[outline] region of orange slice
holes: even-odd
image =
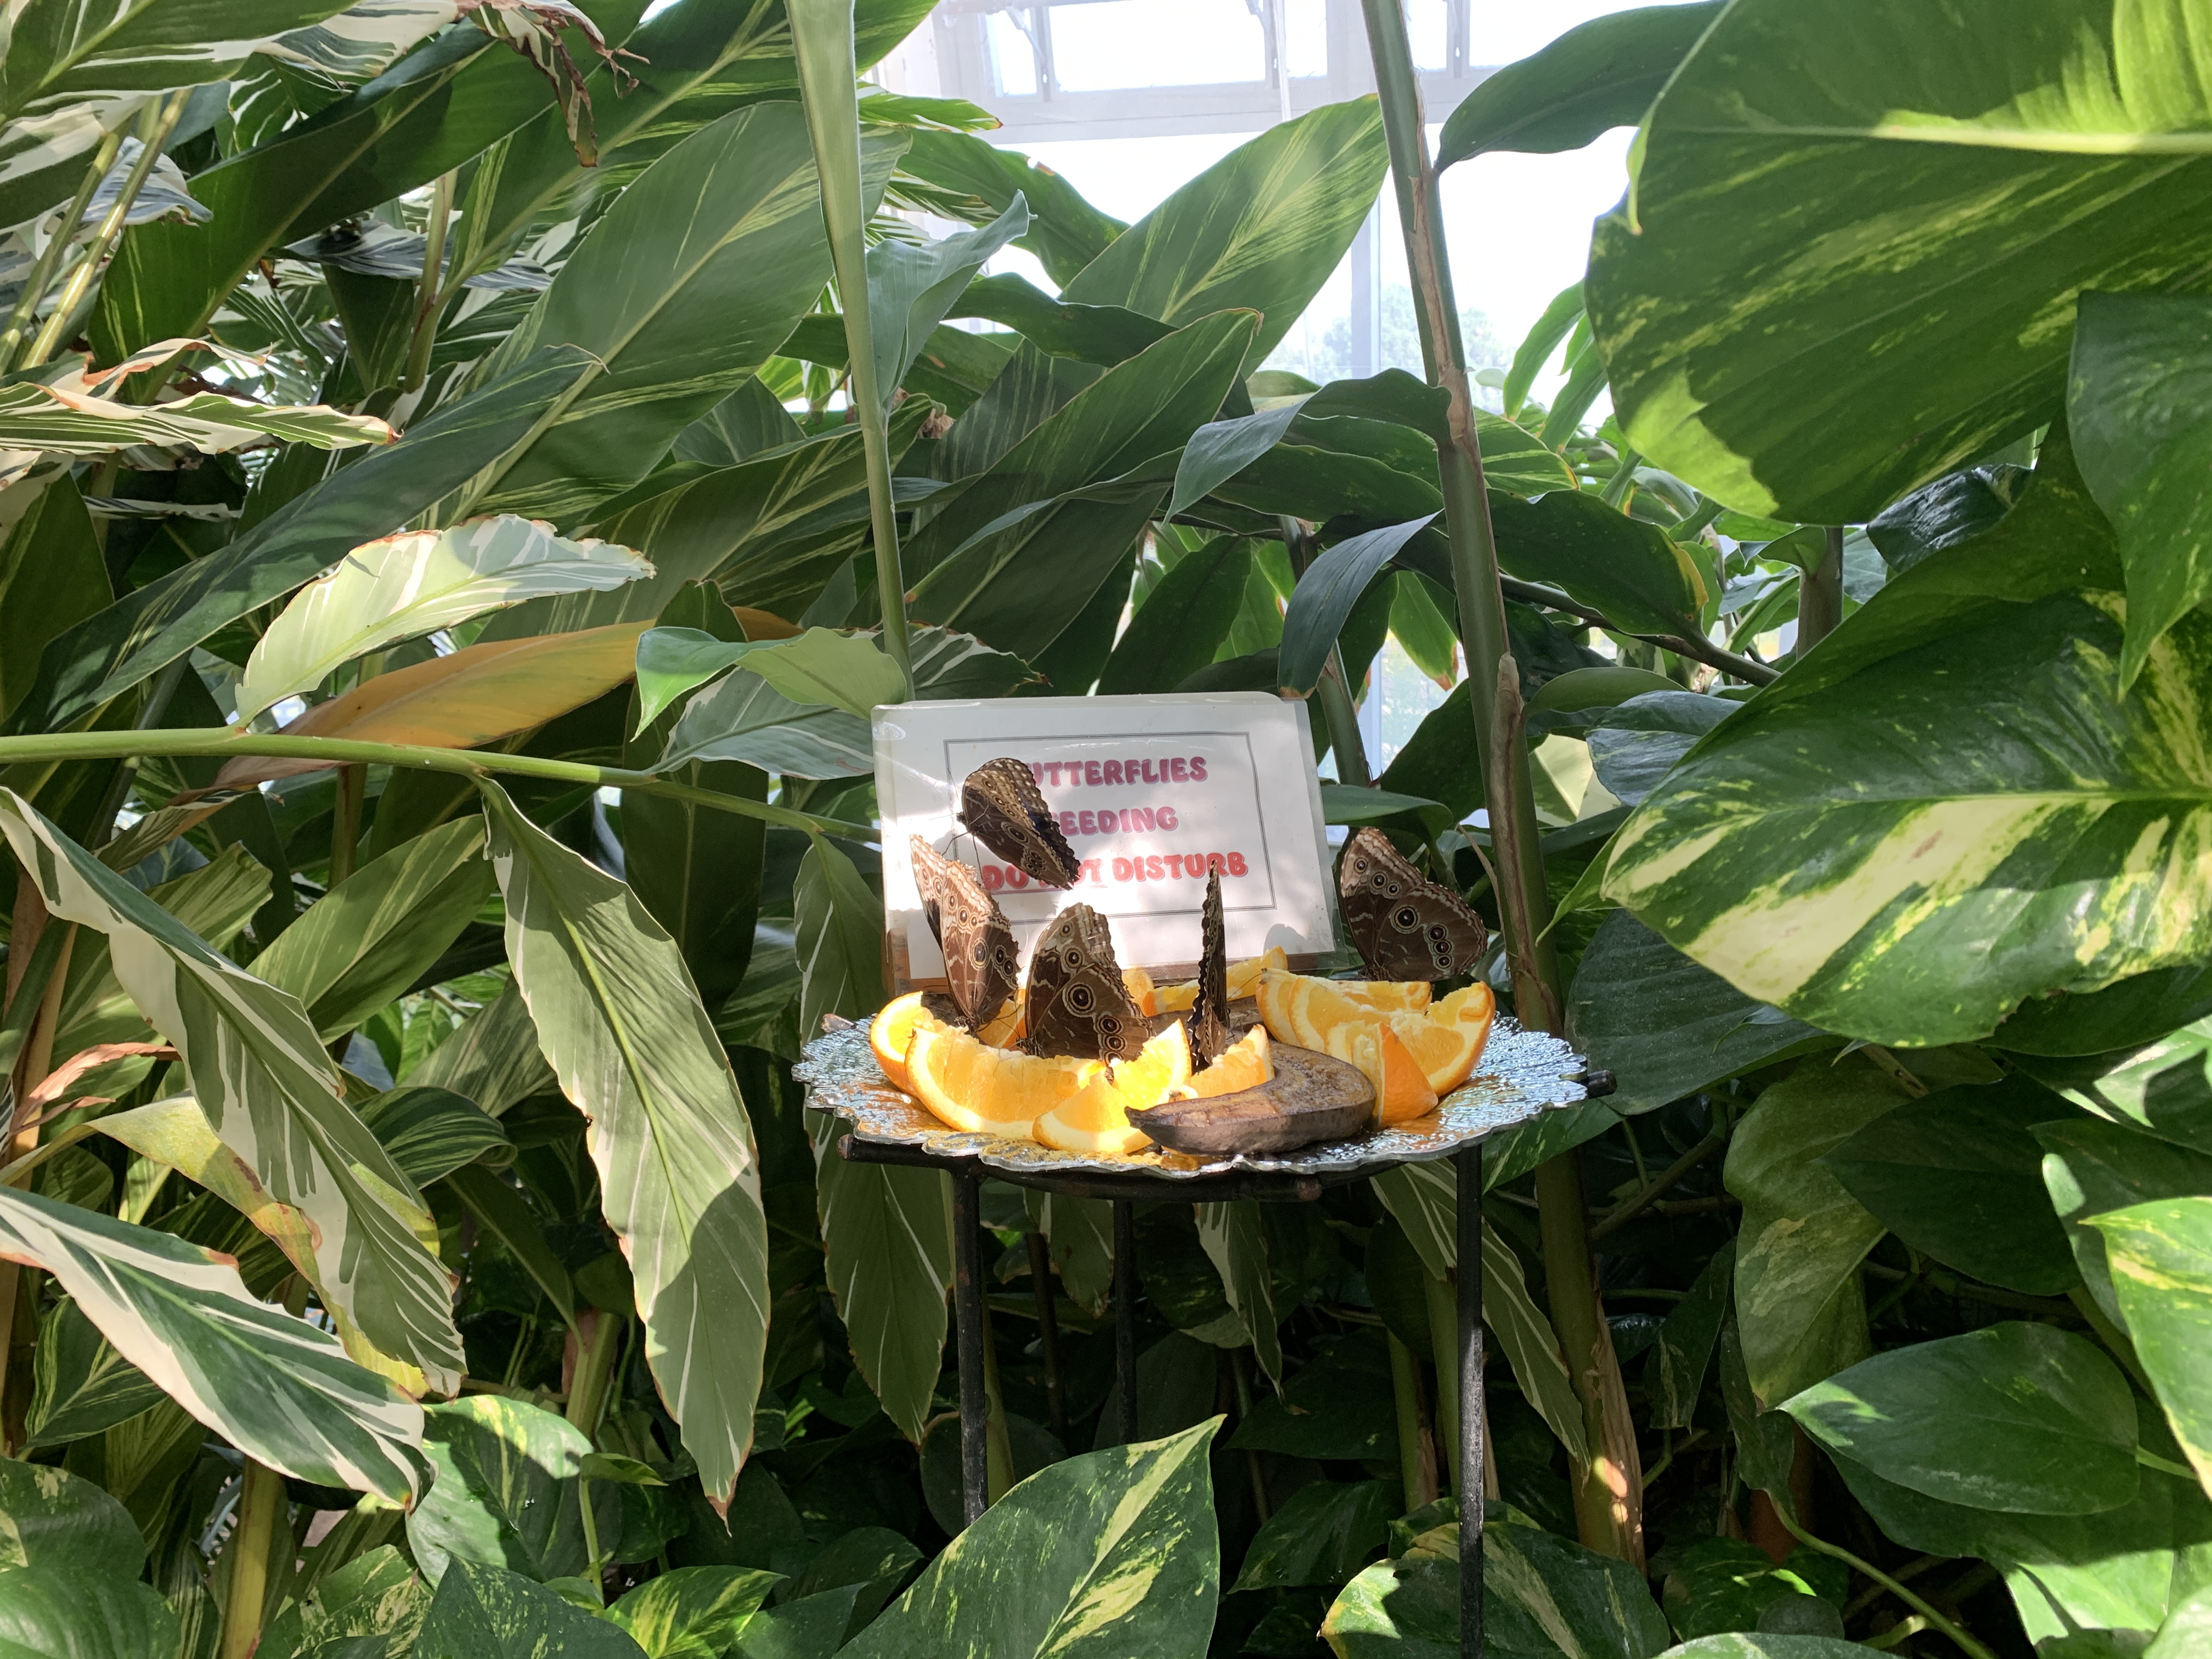
[[[1024,994],[1018,990],[996,1018],[979,1029],[975,1034],[978,1040],[991,1047],[1001,1048],[1011,1048],[1024,1033]]]
[[[1486,1031],[1495,1014],[1496,1005],[1494,994],[1487,984],[1478,982],[1451,994],[1428,1007],[1429,1017],[1433,1019],[1479,1024]]]
[[[1433,1112],[1438,1102],[1420,1066],[1389,1024],[1370,1022],[1344,1022],[1328,1029],[1324,1051],[1354,1065],[1369,1079],[1376,1093],[1375,1124],[1384,1127]]]
[[[1466,1081],[1487,1041],[1488,1024],[1436,1020],[1425,1014],[1399,1011],[1386,1015],[1386,1028],[1394,1033],[1425,1077],[1429,1088],[1439,1097]]]
[[[1148,1017],[1163,1012],[1158,1000],[1156,988],[1148,972],[1141,967],[1133,967],[1122,970],[1121,975],[1125,988],[1139,1012]]]
[[[1288,957],[1282,946],[1271,947],[1261,956],[1231,963],[1227,969],[1227,993],[1231,1000],[1253,995],[1262,975],[1267,971],[1288,972]]]
[[[1127,1111],[1158,1105],[1191,1078],[1186,1028],[1178,1021],[1149,1041],[1136,1059],[1103,1071],[1035,1121],[1034,1138],[1049,1146],[1073,1152],[1131,1154],[1144,1147],[1149,1138],[1128,1123]]]
[[[886,1079],[902,1091],[912,1093],[906,1066],[906,1053],[915,1030],[923,1024],[944,1029],[943,1024],[922,1006],[923,993],[917,991],[898,997],[877,1012],[869,1024],[870,1045]]]
[[[1194,1007],[1199,987],[1195,981],[1160,985],[1155,988],[1156,1013],[1188,1012]]]
[[[1327,1031],[1345,1023],[1376,1024],[1378,1012],[1352,999],[1334,981],[1270,970],[1261,975],[1257,1000],[1262,1020],[1276,1040],[1327,1052]]]
[[[1419,981],[1329,981],[1340,994],[1370,1008],[1384,1012],[1398,1010],[1424,1011],[1430,1006],[1434,988],[1430,982]]]
[[[1172,1091],[1170,1098],[1210,1097],[1242,1091],[1267,1082],[1274,1074],[1267,1030],[1263,1026],[1255,1026],[1242,1039],[1222,1054],[1212,1065],[1194,1073],[1188,1083]]]
[[[992,1047],[934,1022],[917,1025],[905,1060],[912,1093],[946,1125],[963,1132],[992,1133],[1010,1139],[1030,1139],[1036,1121],[1103,1072],[1104,1061],[1060,1057],[1038,1057]]]

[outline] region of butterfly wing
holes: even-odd
[[[1218,870],[1210,870],[1202,920],[1202,949],[1196,998],[1187,1024],[1192,1067],[1195,1070],[1212,1065],[1234,1040],[1229,1020],[1226,976],[1225,930]]]
[[[939,856],[919,837],[911,837],[910,846],[926,914],[943,953],[952,996],[971,1030],[988,1023],[997,1016],[1018,984],[1018,957],[1010,924],[967,865]]]
[[[1488,943],[1483,921],[1456,894],[1422,877],[1377,830],[1363,828],[1348,841],[1340,869],[1340,901],[1346,927],[1372,978],[1433,981],[1465,972],[1478,962]]]
[[[1028,1035],[1024,1046],[1036,1054],[1120,1060],[1134,1057],[1150,1032],[1123,984],[1105,919],[1087,905],[1075,904],[1058,916],[1038,940],[1031,958],[1026,1008]]]
[[[967,830],[987,847],[1040,883],[1058,889],[1071,888],[1081,873],[1081,863],[1060,830],[1058,817],[1048,806],[1027,764],[1015,758],[1000,757],[975,769],[962,784],[962,817]]]

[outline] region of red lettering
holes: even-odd
[[[1099,787],[1103,784],[1102,769],[1099,762],[1089,761],[1081,763],[1084,782],[1090,787]]]
[[[1133,786],[1140,781],[1140,763],[1137,758],[1132,757],[1126,760],[1123,763],[1125,781]]]
[[[1006,867],[1005,874],[1007,885],[1018,890],[1026,887],[1029,884],[1030,877],[1018,866],[1010,866]]]
[[[1177,854],[1164,855],[1164,860],[1171,874],[1180,878],[1184,873],[1184,860],[1182,855]]]
[[[1162,806],[1153,814],[1158,830],[1172,832],[1179,828],[1179,821],[1176,810],[1170,806]]]
[[[1205,860],[1205,869],[1208,873],[1224,870],[1224,862],[1221,854],[1208,854]]]
[[[1094,836],[1100,833],[1097,812],[1091,811],[1084,811],[1077,814],[1079,833],[1086,836]]]
[[[1048,787],[1059,787],[1061,763],[1045,763],[1039,781]]]
[[[1004,877],[999,866],[985,863],[981,868],[981,879],[987,892],[996,892],[1005,885]]]
[[[1206,778],[1206,761],[1202,756],[1189,757],[1189,773],[1190,781],[1204,781]]]
[[[1149,856],[1145,860],[1148,878],[1158,880],[1164,878],[1162,858],[1157,856]]]
[[[1140,826],[1143,830],[1149,832],[1155,829],[1157,822],[1157,815],[1155,810],[1151,808],[1134,809],[1132,815],[1140,820]]]
[[[1166,763],[1165,769],[1170,781],[1176,782],[1187,781],[1188,776],[1188,763],[1185,758],[1177,756]]]
[[[1117,858],[1112,860],[1113,878],[1117,882],[1126,882],[1132,879],[1132,866],[1129,859]]]
[[[1117,761],[1109,760],[1103,763],[1103,781],[1108,785],[1119,785],[1122,782],[1121,764]]]
[[[1085,879],[1093,884],[1103,884],[1103,860],[1097,859],[1083,860],[1081,866]]]
[[[1234,877],[1242,877],[1249,874],[1249,868],[1244,855],[1240,852],[1232,852],[1228,856],[1228,873]]]
[[[1142,781],[1149,785],[1161,781],[1155,776],[1155,763],[1153,759],[1146,758],[1142,763]]]
[[[1063,836],[1072,836],[1078,832],[1076,814],[1072,810],[1063,810],[1058,815]]]

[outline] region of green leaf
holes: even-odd
[[[865,721],[877,705],[902,701],[905,690],[903,675],[871,636],[842,634],[818,626],[788,640],[726,641],[693,628],[664,627],[647,630],[638,642],[639,731],[650,725],[661,711],[696,685],[739,663],[794,704],[841,708]]]
[[[2011,1322],[1876,1355],[1789,1399],[1781,1407],[1821,1444],[1915,1492],[1972,1508],[2048,1515],[2087,1515],[2119,1507],[2136,1498],[2138,1477],[2136,1413],[2126,1380],[2094,1343],[2053,1327]]]
[[[1299,398],[1248,415],[1202,426],[1191,434],[1177,465],[1173,489],[1165,513],[1171,517],[1181,513],[1279,444],[1308,399]]]
[[[218,629],[286,592],[363,543],[390,532],[444,497],[522,439],[560,392],[589,367],[583,352],[563,347],[533,354],[501,377],[410,428],[399,442],[374,451],[280,508],[217,551],[155,580],[58,636],[48,650],[37,685],[14,713],[9,730],[19,732],[60,729],[177,659]]]
[[[941,1171],[851,1163],[838,1155],[835,1143],[847,1126],[828,1114],[815,1114],[813,1125],[817,1163],[817,1194],[828,1285],[849,1339],[854,1362],[901,1433],[918,1444],[933,1416],[947,1327],[946,1298],[954,1275],[951,1179]]]
[[[479,911],[493,888],[492,872],[483,856],[483,829],[481,818],[472,814],[431,830],[368,862],[311,907],[255,960],[256,975],[304,1003],[319,1037],[327,1041],[353,1028],[411,986],[436,961]]]
[[[662,1573],[626,1594],[602,1616],[632,1637],[650,1659],[723,1659],[738,1629],[761,1607],[782,1579],[779,1574],[756,1570],[714,1566],[693,1566]]]
[[[2060,1295],[2080,1282],[2064,1231],[2045,1201],[2042,1149],[2031,1127],[2073,1115],[2062,1098],[2028,1078],[2014,1076],[1991,1085],[1942,1089],[1877,1117],[1832,1150],[1822,1161],[1855,1200],[1911,1247],[1979,1279],[2032,1295]]]
[[[1836,1579],[1834,1601],[1841,1603],[1848,1591],[1849,1572],[1832,1559],[1803,1547],[1796,1548],[1781,1565],[1757,1547],[1738,1539],[1715,1536],[1683,1550],[1665,1577],[1662,1601],[1676,1633],[1686,1640],[1717,1633],[1757,1630],[1762,1611],[1778,1600],[1820,1596],[1822,1586]]]
[[[603,1211],[634,1271],[647,1361],[713,1503],[726,1504],[751,1441],[769,1301],[757,1158],[738,1083],[673,943],[629,890],[535,828],[496,787],[485,787],[492,857],[505,898],[507,949],[544,1050],[570,1099],[593,1121],[587,1144],[600,1178]]]
[[[627,871],[634,892],[676,941],[706,1006],[719,1007],[736,991],[752,960],[765,829],[759,820],[689,802],[625,791],[622,826]],[[700,767],[681,781],[721,793],[765,801],[769,779],[757,769],[732,764]]]
[[[796,949],[803,976],[799,1015],[801,1032],[810,1037],[820,1030],[822,1016],[831,1012],[854,1018],[878,1006],[883,1000],[881,973],[882,904],[847,855],[827,841],[815,836],[800,863],[793,898]]]
[[[573,1328],[576,1303],[575,1290],[570,1273],[546,1241],[543,1224],[515,1188],[489,1169],[465,1165],[448,1173],[445,1182],[483,1231],[513,1255]]]
[[[2028,999],[2001,1024],[1990,1039],[1993,1047],[2033,1055],[2087,1057],[2136,1049],[2212,1014],[2212,969],[2202,963],[2129,976],[2100,991]]]
[[[1285,1370],[1279,1334],[1279,1318],[1274,1300],[1273,1276],[1265,1224],[1256,1204],[1248,1200],[1197,1205],[1197,1231],[1200,1243],[1220,1278],[1229,1304],[1250,1340],[1258,1364],[1270,1380],[1279,1387]]]
[[[1395,1484],[1385,1481],[1341,1483],[1323,1480],[1302,1487],[1262,1525],[1249,1547],[1235,1591],[1342,1583],[1384,1546],[1388,1519],[1402,1505]]]
[[[1455,107],[1438,138],[1437,169],[1492,151],[1553,153],[1583,148],[1610,128],[1639,125],[1653,100],[1723,8],[1720,0],[1705,0],[1702,4],[1646,6],[1601,17],[1567,31],[1534,54],[1494,72]]]
[[[2207,1340],[2212,1334],[2212,1197],[2200,1195],[2159,1200],[2088,1218],[2087,1224],[2103,1235],[2113,1284],[2139,1358],[2152,1381],[2167,1419],[2203,1486],[2212,1492],[2212,1382],[2202,1364]]]
[[[124,1422],[157,1404],[163,1397],[158,1387],[118,1353],[71,1299],[64,1298],[40,1322],[39,1343],[35,1352],[34,1389],[25,1422],[24,1450],[32,1451],[63,1445]],[[14,1508],[0,1489],[0,1508]]]
[[[403,1653],[410,1652],[433,1592],[416,1574],[414,1565],[395,1546],[382,1545],[336,1568],[301,1600],[292,1601],[267,1622],[257,1653],[268,1653],[274,1659],[305,1659],[305,1656],[337,1656],[337,1659],[354,1659],[354,1652],[342,1644],[347,1638],[384,1637]],[[381,1659],[383,1650],[373,1650],[362,1659]]]
[[[2193,616],[2178,626],[2125,702],[2117,696],[2122,631],[2108,587],[2111,533],[2070,473],[2062,445],[2047,445],[2035,488],[1993,532],[1910,568],[1873,597],[1806,660],[1705,738],[1640,807],[1615,840],[1603,890],[1692,956],[1747,992],[1814,1024],[1873,1041],[1923,1047],[1983,1036],[2023,997],[2053,989],[2094,990],[2123,977],[2205,957],[2194,892],[2202,794],[2172,769],[2200,740],[2193,726],[2168,712],[2193,705],[2212,657],[2212,623]],[[1694,870],[1679,857],[1694,842]]]
[[[2100,1215],[2152,1200],[2212,1194],[2212,1156],[2178,1147],[2135,1130],[2085,1115],[2076,1119],[2038,1124],[2033,1132],[2045,1155],[2040,1174],[2087,1288],[2110,1320],[2124,1329],[2126,1322],[2110,1271],[2104,1234],[2088,1224]]]
[[[1620,1087],[1604,1103],[1616,1113],[1632,1115],[1664,1106],[1715,1083],[1829,1040],[1813,1028],[1757,1002],[1687,957],[1625,911],[1613,911],[1600,923],[1577,968],[1569,998],[1570,1038],[1594,1065],[1614,1072]]]
[[[2200,1589],[2185,1600],[2179,1601],[2150,1646],[2144,1650],[2144,1659],[2186,1659],[2186,1655],[2212,1638],[2212,1589]]]
[[[843,1650],[852,1659],[1008,1659],[1050,1652],[1170,1655],[1198,1652],[1212,1630],[1218,1590],[1218,1542],[1206,1458],[1218,1419],[1168,1438],[1072,1457],[1023,1481],[946,1547],[901,1600]]]
[[[2212,593],[2212,515],[2197,491],[2178,486],[2212,462],[2212,420],[2204,414],[2212,391],[2212,304],[2196,299],[2087,293],[2081,298],[2068,382],[2068,425],[2084,478],[2115,528],[2128,585],[2120,686],[2132,687],[2155,644],[2181,615]]]
[[[582,1509],[581,1461],[592,1449],[584,1433],[550,1411],[500,1395],[477,1395],[425,1408],[424,1447],[438,1472],[430,1491],[407,1516],[407,1544],[427,1579],[441,1584],[455,1561],[504,1568],[539,1582],[582,1573],[589,1565]],[[610,1484],[599,1483],[590,1490],[593,1516],[602,1542],[611,1543],[620,1527],[620,1496]]]
[[[1893,574],[1902,572],[1931,554],[1970,539],[1991,528],[2014,507],[2032,473],[2024,466],[2001,463],[1965,469],[1943,477],[1887,507],[1866,525],[1866,533]],[[1723,514],[1719,526],[1724,534],[1732,515]]]
[[[1598,781],[1626,805],[1640,805],[1703,735],[1736,712],[1739,705],[1727,699],[1675,689],[1638,694],[1599,717],[1586,735],[1591,764]]]
[[[113,598],[99,540],[76,481],[63,461],[42,465],[0,495],[0,714],[10,709],[31,690],[39,671],[41,653],[53,637],[109,605]]]
[[[944,320],[984,262],[1029,228],[1030,217],[1025,200],[1018,195],[992,224],[921,245],[886,238],[867,251],[866,262],[878,386],[888,404],[938,325]]]
[[[421,1435],[422,1411],[384,1381],[345,1358],[336,1338],[251,1297],[229,1259],[149,1230],[10,1189],[0,1189],[0,1245],[10,1256],[47,1270],[119,1352],[187,1411],[255,1459],[301,1480],[410,1501],[428,1474],[416,1445]]]
[[[1500,562],[1510,575],[1558,586],[1575,599],[1600,611],[1615,627],[1632,633],[1702,635],[1698,618],[1708,596],[1694,559],[1656,526],[1630,517],[1591,494],[1557,488],[1533,502],[1494,491],[1489,499]]]
[[[1279,670],[1284,692],[1303,696],[1313,690],[1352,608],[1388,562],[1432,520],[1432,515],[1357,535],[1338,543],[1313,562],[1291,593],[1285,616]]]
[[[1651,1402],[1651,1427],[1665,1429],[1692,1426],[1717,1337],[1730,1309],[1736,1243],[1731,1239],[1708,1261],[1684,1297],[1666,1315],[1645,1369],[1646,1389]]]
[[[1503,407],[1508,418],[1519,419],[1533,383],[1563,343],[1579,331],[1586,342],[1587,330],[1583,280],[1578,279],[1554,296],[1516,349],[1500,390]]]
[[[1231,310],[1189,325],[1108,372],[1029,431],[915,535],[903,552],[908,580],[920,573],[912,611],[916,618],[967,631],[1022,656],[1035,657],[1079,614],[1132,545],[1166,486],[1165,476],[1127,501],[1058,501],[1069,492],[1121,476],[1180,448],[1191,432],[1215,412],[1234,383],[1258,319]],[[1034,502],[1054,502],[963,551],[956,551],[988,526]]]
[[[210,1127],[274,1198],[301,1211],[313,1226],[319,1292],[378,1349],[415,1364],[442,1391],[456,1390],[465,1365],[443,1270],[416,1233],[428,1219],[408,1178],[339,1096],[339,1077],[298,1000],[237,968],[67,838],[12,792],[0,799],[0,825],[27,868],[34,868],[49,911],[110,935],[118,977],[179,1051]]]
[[[1121,305],[1179,327],[1232,307],[1258,312],[1266,319],[1249,343],[1247,361],[1255,366],[1272,352],[1341,260],[1383,180],[1387,159],[1379,106],[1367,98],[1324,106],[1268,129],[1176,191],[1062,287],[1062,298],[1082,305]]]
[[[150,1586],[64,1562],[27,1568],[0,1569],[0,1656],[15,1659],[134,1659],[175,1652],[180,1634],[178,1617]]]
[[[865,775],[873,771],[872,739],[866,718],[835,705],[795,702],[749,667],[741,667],[692,700],[671,730],[667,748],[651,769],[665,774],[695,762],[742,761],[762,769],[798,777],[828,778]]]
[[[1032,1227],[1044,1234],[1050,1243],[1054,1271],[1066,1295],[1095,1315],[1103,1315],[1110,1291],[1114,1247],[1111,1204],[1103,1200],[1086,1200],[1025,1188],[1023,1195]]]
[[[966,133],[919,131],[901,165],[904,172],[944,189],[978,198],[994,210],[1003,213],[1018,196],[1026,201],[1031,216],[1027,232],[1013,244],[1036,255],[1054,285],[1064,286],[1096,258],[1127,226],[1088,204],[1064,177],[1019,154]]]
[[[1107,368],[1124,362],[1174,331],[1167,323],[1118,305],[1078,305],[1048,296],[1023,276],[1010,271],[974,280],[949,314],[956,318],[992,320],[1019,332],[1037,354]]]
[[[363,1105],[361,1116],[398,1164],[418,1186],[424,1187],[502,1149],[511,1160],[513,1146],[496,1121],[468,1099],[445,1089],[404,1085],[387,1091]]]
[[[255,645],[239,686],[238,719],[250,719],[289,695],[316,687],[345,664],[373,650],[543,595],[583,590],[605,591],[653,574],[652,566],[629,548],[596,540],[576,541],[556,535],[543,522],[501,514],[435,530],[404,532],[354,548],[332,572],[296,593]]]
[[[519,1101],[557,1087],[551,1067],[539,1048],[537,1033],[519,988],[511,980],[495,1000],[472,1014],[410,1075],[410,1082],[422,1086],[445,1088],[459,1094],[496,1119]]]
[[[1767,1089],[1738,1125],[1727,1153],[1723,1179],[1728,1190],[1743,1201],[1735,1269],[1735,1303],[1749,1383],[1762,1405],[1774,1405],[1866,1357],[1869,1346],[1858,1264],[1886,1231],[1881,1223],[1855,1200],[1820,1161],[1826,1152],[1904,1100],[1903,1091],[1862,1056],[1850,1056],[1834,1063],[1807,1061],[1784,1081]]]
[[[2204,88],[2168,80],[2157,66],[2205,50],[2212,21],[2192,6],[2153,23],[2132,4],[1981,0],[1940,13],[1907,0],[1857,0],[1842,15],[1769,1],[1730,8],[1705,34],[1649,113],[1627,211],[1599,222],[1588,283],[1590,313],[1627,440],[1650,460],[1737,508],[1809,524],[1856,523],[1904,493],[2049,422],[2062,407],[2074,295],[2083,290],[2160,291],[2199,283],[2212,232],[2198,219],[2177,234],[2172,213],[2212,188]]]
[[[752,1616],[737,1632],[730,1659],[826,1659],[842,1646],[854,1620],[863,1586],[852,1585],[789,1600]]]
[[[60,1469],[0,1458],[0,1568],[76,1566],[98,1577],[134,1579],[146,1562],[146,1543],[128,1510],[94,1481]]]
[[[1115,644],[1097,684],[1099,695],[1167,692],[1211,662],[1227,637],[1252,567],[1250,544],[1240,538],[1220,536],[1185,555],[1146,597]]]
[[[646,476],[682,430],[752,375],[777,349],[822,291],[830,264],[806,125],[797,105],[774,101],[733,111],[685,139],[629,185],[563,265],[553,284],[490,360],[486,373],[497,374],[544,344],[582,347],[596,361],[548,410],[527,444],[476,479],[468,496],[470,512],[513,512],[566,522]],[[866,142],[871,208],[904,138]]]
[[[568,1603],[558,1594],[503,1568],[456,1559],[441,1580],[422,1626],[416,1650],[419,1654],[487,1659],[638,1659],[643,1651],[627,1632]]]
[[[4,474],[11,478],[27,474],[40,452],[74,456],[97,456],[134,445],[177,446],[208,454],[222,454],[271,436],[324,450],[392,442],[392,430],[380,419],[343,413],[325,406],[270,405],[214,393],[197,393],[149,406],[124,404],[99,393],[108,383],[94,379],[90,388],[72,386],[65,399],[56,388],[27,380],[0,388],[0,445],[9,455]]]

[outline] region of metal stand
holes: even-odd
[[[1133,1234],[1135,1200],[1312,1202],[1328,1187],[1370,1177],[1389,1166],[1377,1165],[1327,1178],[1238,1172],[1189,1179],[990,1170],[991,1177],[1069,1196],[1109,1199],[1113,1206],[1115,1244],[1113,1286],[1118,1431],[1124,1444],[1138,1439],[1136,1304],[1141,1290]],[[1481,1279],[1482,1153],[1479,1145],[1456,1153],[1460,1442],[1458,1480],[1462,1533],[1462,1651],[1477,1656],[1483,1651],[1483,1523],[1485,1393]],[[860,1139],[848,1133],[836,1141],[838,1154],[848,1161],[944,1170],[953,1180],[956,1307],[963,1515],[971,1525],[988,1508],[988,1407],[984,1376],[979,1190],[985,1168],[973,1157],[944,1156],[916,1147]],[[1048,1257],[1042,1235],[1028,1235],[1049,1382],[1058,1380],[1057,1328],[1050,1301]],[[1064,1401],[1054,1389],[1056,1428],[1064,1435]]]

